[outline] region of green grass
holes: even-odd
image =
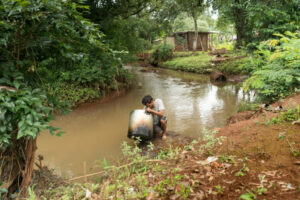
[[[250,58],[246,57],[245,58],[229,61],[223,62],[218,64],[217,66],[218,70],[222,71],[223,73],[232,75],[235,74],[247,74],[251,73],[252,69],[249,67],[248,66],[249,61],[250,63]]]
[[[210,62],[212,57],[210,56],[205,52],[199,52],[198,55],[191,56],[185,57],[178,57],[168,61],[162,63],[161,66],[162,67],[172,69],[185,71],[189,72],[204,73],[208,72],[208,68],[209,69],[212,67]]]

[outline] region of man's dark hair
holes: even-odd
[[[147,104],[152,102],[153,100],[152,96],[148,95],[144,96],[142,100],[142,104],[146,106]]]

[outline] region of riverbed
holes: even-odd
[[[130,112],[135,109],[142,109],[141,99],[144,95],[149,94],[156,98],[162,99],[166,108],[165,113],[168,118],[168,124],[167,131],[175,133],[186,137],[197,138],[201,136],[201,131],[205,128],[212,128],[225,126],[227,118],[235,112],[239,103],[243,100],[249,101],[253,101],[253,96],[243,93],[243,91],[237,84],[212,84],[208,75],[203,75],[169,70],[159,69],[152,72],[140,72],[141,68],[131,67],[126,67],[136,75],[136,84],[127,92],[118,97],[105,102],[98,102],[83,104],[68,114],[63,116],[57,116],[52,125],[60,127],[66,133],[61,137],[52,136],[47,133],[42,133],[38,139],[38,153],[44,156],[44,163],[55,170],[58,174],[68,178],[80,175],[96,170],[104,158],[108,160],[115,159],[121,154],[120,146],[123,141],[131,142],[127,138],[128,122]],[[83,165],[87,166],[85,171]]]

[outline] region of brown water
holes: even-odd
[[[209,76],[168,70],[161,70],[157,73],[143,73],[134,68],[129,68],[136,73],[137,82],[142,83],[142,88],[135,87],[125,94],[117,98],[105,103],[94,103],[83,105],[73,111],[67,115],[57,117],[52,125],[60,127],[67,133],[59,138],[46,133],[41,135],[38,140],[38,153],[44,156],[46,164],[55,169],[57,173],[66,177],[73,177],[83,174],[83,162],[87,163],[87,172],[105,158],[114,158],[120,154],[120,144],[124,141],[128,141],[127,134],[129,115],[132,110],[143,108],[141,101],[142,97],[147,94],[151,94],[155,98],[162,98],[166,108],[165,112],[168,119],[168,125],[167,130],[173,132],[186,136],[199,137],[204,127],[211,128],[224,126],[228,117],[234,112],[239,102],[243,99],[252,99],[240,89],[234,85],[228,84],[222,87],[219,87],[210,83]]]

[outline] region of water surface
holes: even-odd
[[[129,115],[132,110],[144,108],[141,102],[142,97],[147,94],[151,94],[154,98],[159,98],[163,100],[166,108],[165,112],[168,119],[168,131],[175,132],[184,136],[199,137],[204,127],[210,128],[221,127],[226,124],[226,120],[236,109],[239,102],[244,99],[248,100],[250,97],[243,93],[242,89],[234,85],[230,84],[219,86],[210,83],[209,76],[161,69],[157,73],[151,72],[144,73],[139,71],[140,68],[130,68],[136,75],[136,82],[142,84],[142,89],[135,85],[130,91],[119,97],[104,103],[92,103],[83,105],[73,111],[67,115],[63,116],[57,116],[52,125],[60,127],[67,133],[59,138],[46,133],[41,135],[38,140],[38,153],[44,156],[46,164],[56,169],[57,173],[67,177],[72,177],[83,174],[83,163],[86,162],[88,170],[95,166],[95,162],[102,160],[105,157],[109,159],[114,158],[120,154],[120,144],[124,141],[128,141],[127,134]]]

